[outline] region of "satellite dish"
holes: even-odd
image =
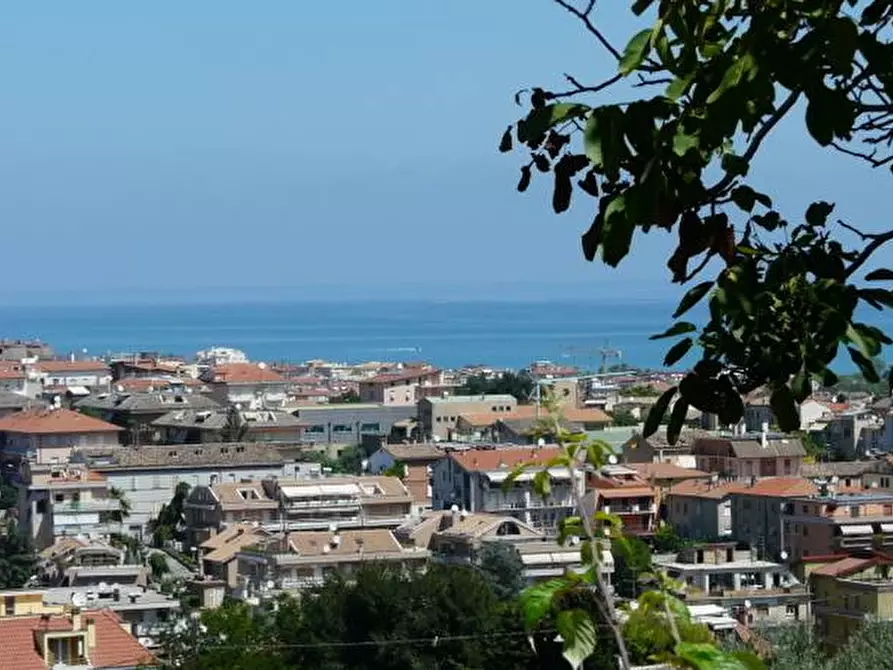
[[[787,559],[789,555],[788,554],[788,553],[789,552],[783,551],[780,552],[780,557],[782,561],[788,560]]]
[[[275,582],[271,580],[268,580],[265,585],[268,590],[272,590],[275,586]]]
[[[836,484],[839,482],[839,479],[837,475],[831,477],[831,483]]]
[[[336,533],[338,529],[338,527],[336,523],[331,523],[329,526],[329,531],[332,533]]]
[[[77,608],[81,608],[87,605],[87,601],[86,595],[80,592],[76,592],[72,594],[70,601],[72,605]]]
[[[608,462],[612,465],[616,465],[618,462],[617,456],[613,454],[610,454],[608,458]]]
[[[454,504],[450,507],[450,511],[453,513],[457,513],[459,512],[459,508],[458,505]]]
[[[57,395],[56,394],[53,398],[53,403],[54,407],[58,408],[61,407],[61,396]]]
[[[546,442],[544,438],[540,437],[537,441],[537,446],[540,447],[544,447],[546,444]]]
[[[322,547],[322,553],[324,554],[328,554],[330,551],[330,546],[331,545],[327,544]]]
[[[749,599],[744,601],[744,605],[745,609],[751,609],[752,605],[751,601]]]
[[[110,592],[110,588],[108,584],[105,582],[100,582],[98,585],[98,589],[99,593],[104,594],[106,594]]]
[[[236,403],[234,406],[235,410],[237,411],[241,411],[242,409],[242,404],[240,403]]]
[[[267,366],[268,365],[264,362],[259,362],[257,365],[258,368],[262,370],[266,368]]]

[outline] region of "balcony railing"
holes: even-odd
[[[117,511],[122,507],[120,501],[113,499],[92,499],[83,501],[66,501],[53,503],[52,509],[56,513],[67,514],[81,512],[94,512]]]

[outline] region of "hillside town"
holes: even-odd
[[[348,579],[370,561],[410,572],[436,563],[475,566],[484,546],[501,545],[519,557],[524,584],[532,584],[582,568],[580,544],[558,541],[562,521],[576,513],[575,499],[591,512],[618,515],[625,535],[647,546],[654,567],[678,582],[692,617],[717,633],[748,641],[759,626],[810,622],[832,648],[842,645],[861,619],[893,617],[893,577],[893,411],[889,395],[819,389],[800,406],[800,432],[779,434],[766,396],[747,397],[741,425],[720,426],[716,417],[689,410],[680,439],[671,445],[664,427],[645,438],[642,425],[652,404],[680,375],[625,369],[592,373],[542,360],[519,372],[477,366],[449,371],[424,362],[346,364],[315,360],[300,364],[251,361],[243,352],[219,347],[198,353],[193,360],[142,352],[98,358],[58,356],[44,342],[0,342],[0,446],[6,535],[15,534],[38,555],[32,570],[0,598],[0,633],[6,650],[43,668],[84,657],[149,662],[165,657],[164,630],[233,599],[254,607],[318,586],[333,574]],[[560,430],[602,444],[611,452],[607,463],[575,472],[549,467],[550,494],[537,494],[533,474],[510,475],[520,463],[548,464],[560,450],[538,427],[553,408]],[[618,602],[636,596],[636,576],[617,564],[616,552],[606,549],[598,564]],[[22,632],[35,620],[52,622],[53,637],[36,646]]]

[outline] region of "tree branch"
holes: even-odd
[[[785,100],[767,120],[755,133],[743,155],[744,160],[750,161],[754,157],[763,141],[782,118],[787,114],[797,101],[800,95],[800,91],[792,91]],[[727,173],[721,180],[707,191],[708,197],[714,197],[722,193],[735,180],[735,175]]]
[[[859,152],[845,147],[836,142],[832,142],[831,145],[835,150],[853,157],[859,158],[866,161],[874,168],[883,166],[893,161],[893,154],[882,159],[876,159],[875,156],[878,151],[874,150],[870,153]]]
[[[624,75],[618,74],[594,86],[585,86],[569,74],[565,73],[564,76],[575,88],[571,90],[557,93],[548,93],[549,99],[556,99],[570,96],[582,93],[595,93],[607,88],[621,80]]]
[[[838,219],[838,224],[856,234],[863,240],[870,241],[856,257],[845,271],[845,277],[849,278],[882,246],[893,239],[893,229],[877,234],[865,233],[850,225]]]
[[[593,34],[606,50],[618,61],[621,59],[621,54],[604,36],[595,26],[592,22],[589,16],[594,8],[595,4],[595,0],[589,0],[585,11],[581,11],[572,5],[566,0],[553,0],[567,11],[581,20],[589,32]]]

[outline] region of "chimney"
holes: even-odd
[[[95,618],[86,618],[87,644],[88,650],[96,648],[96,633]]]
[[[768,427],[769,427],[767,422],[763,422],[761,428],[761,447],[765,449],[768,447]]]
[[[76,632],[82,630],[83,624],[83,618],[81,613],[79,609],[73,609],[71,616],[72,629]]]

